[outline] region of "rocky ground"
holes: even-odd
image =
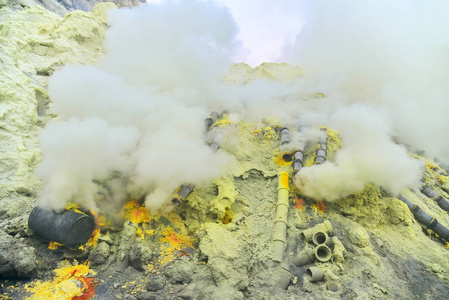
[[[103,55],[102,42],[107,26],[105,17],[107,10],[117,7],[110,2],[93,7],[93,12],[76,11],[60,16],[40,6],[24,1],[14,3],[0,0],[0,136],[0,289],[3,299],[75,299],[83,290],[86,296],[93,289],[77,287],[73,280],[77,278],[94,278],[96,295],[94,299],[449,299],[449,253],[443,241],[419,223],[404,203],[388,195],[376,186],[369,185],[361,192],[322,207],[312,199],[299,200],[291,182],[290,188],[285,261],[279,264],[272,261],[273,223],[277,203],[278,172],[285,171],[291,174],[291,165],[279,158],[279,126],[275,123],[231,123],[224,116],[214,125],[225,134],[221,150],[236,157],[230,173],[205,185],[197,185],[190,196],[168,215],[149,216],[137,199],[131,202],[118,214],[110,213],[96,236],[83,249],[71,250],[62,246],[49,249],[49,241],[35,235],[27,226],[28,217],[36,202],[36,194],[42,184],[33,172],[41,157],[37,134],[54,117],[46,88],[49,76],[64,65],[94,63]],[[293,264],[295,255],[313,246],[303,238],[302,231],[326,220],[332,223],[334,234],[341,243],[334,243],[332,261],[314,262],[299,268]],[[226,82],[244,84],[256,78],[268,80],[286,79],[304,74],[300,68],[279,64],[264,64],[254,69],[244,64],[237,64]],[[410,154],[426,162],[423,178],[439,194],[449,199],[449,179],[439,167],[416,154]],[[449,216],[435,202],[418,191],[404,190],[403,195],[448,228]],[[342,143],[335,131],[328,129],[328,160],[332,160]],[[325,268],[324,279],[313,283],[305,270],[312,265]],[[306,147],[306,165],[312,165],[318,145],[314,144]],[[121,255],[129,256],[129,265],[118,267]]]

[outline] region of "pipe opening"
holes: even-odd
[[[292,160],[292,155],[289,153],[284,153],[282,157],[284,161],[289,162],[293,161]]]
[[[328,253],[327,249],[323,248],[321,248],[317,250],[317,253],[320,258],[326,258],[328,256],[329,252]]]
[[[311,282],[321,281],[324,280],[324,269],[317,267],[311,267],[306,270],[306,275],[307,273],[310,277],[311,275]]]
[[[327,238],[327,234],[323,232],[317,232],[313,237],[313,242],[318,245],[324,244],[326,242]]]
[[[316,247],[314,252],[315,252],[316,259],[321,262],[326,262],[330,260],[331,258],[331,252],[330,248],[323,244]]]

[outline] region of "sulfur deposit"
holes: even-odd
[[[0,0],[0,299],[301,299],[449,299],[449,253],[447,241],[416,220],[413,212],[399,196],[403,196],[445,227],[449,228],[449,215],[436,202],[419,191],[419,187],[406,187],[396,194],[387,190],[390,185],[370,176],[357,191],[330,200],[325,197],[346,182],[335,176],[324,177],[317,186],[324,191],[306,191],[292,174],[292,163],[281,158],[280,133],[284,127],[289,128],[292,154],[303,150],[300,173],[306,171],[308,180],[316,180],[331,163],[338,170],[344,162],[361,166],[340,153],[348,148],[367,154],[356,143],[361,136],[371,143],[381,140],[388,146],[396,145],[392,139],[376,140],[332,128],[331,124],[349,125],[334,115],[334,123],[299,126],[290,107],[301,109],[324,105],[329,99],[320,91],[301,90],[293,85],[307,77],[307,70],[287,64],[264,63],[254,69],[243,63],[233,64],[217,90],[207,74],[196,74],[211,85],[204,87],[185,74],[198,68],[189,62],[160,72],[159,76],[137,77],[133,68],[141,64],[128,56],[126,63],[113,61],[123,53],[114,48],[122,41],[110,40],[104,45],[105,37],[124,34],[118,26],[112,33],[107,13],[118,8],[111,2],[96,5],[91,12],[76,10],[62,16],[23,0],[19,6]],[[45,155],[50,163],[54,152],[41,152],[39,137],[43,130],[50,138],[49,130],[64,122],[88,129],[81,132],[84,142],[64,149],[77,149],[70,158],[78,157],[80,151],[89,155],[92,143],[105,151],[96,158],[118,157],[112,171],[92,170],[92,174],[105,176],[74,178],[82,182],[87,178],[94,191],[81,184],[77,194],[94,195],[83,203],[58,202],[59,208],[81,210],[95,221],[96,227],[90,241],[75,250],[42,238],[28,229],[27,220],[45,187],[35,170]],[[65,72],[85,70],[90,78],[71,78],[73,85],[82,87],[107,73],[112,82],[127,88],[123,95],[106,94],[111,85],[93,86],[91,92],[110,101],[106,107],[81,97],[72,104],[78,116],[64,115],[68,106],[49,98],[48,81],[59,70]],[[273,262],[272,251],[278,188],[278,175],[281,171],[289,173],[288,208],[286,214],[286,243],[282,262]],[[392,146],[421,168],[422,180],[441,197],[449,199],[449,177],[443,167],[404,146]],[[305,239],[303,231],[327,220],[333,229],[326,232],[326,246],[332,251],[330,261],[322,262],[313,256],[307,265],[297,267],[293,262],[300,252],[314,253],[319,245]],[[86,118],[102,129],[119,122],[136,136],[125,135],[136,144],[116,142],[108,145],[127,148],[117,156],[110,155],[118,148],[104,146],[89,137],[91,126],[82,127]],[[201,152],[195,159],[199,166],[212,157],[224,158],[225,171],[211,172],[215,165],[194,169],[187,154],[193,149]],[[179,190],[182,183],[193,187],[191,193],[177,205],[164,198],[160,204],[149,201],[167,193],[170,197]],[[203,124],[204,112],[225,96],[230,98],[229,110],[219,110],[207,128]],[[121,114],[127,102],[142,105],[136,110],[144,115],[138,121],[130,108],[128,119]],[[149,108],[135,99],[136,95],[161,99],[161,105]],[[162,140],[167,143],[160,156],[146,157]],[[138,33],[143,19],[128,18],[135,30],[124,35]],[[188,136],[185,130],[193,125],[201,125],[198,136]],[[137,162],[149,158],[151,165],[120,164],[119,160]],[[181,42],[189,51],[197,48],[184,36]],[[58,135],[56,146],[73,132],[67,130]],[[310,277],[310,266],[322,272],[318,279]],[[155,132],[169,128],[160,135],[146,135],[146,125]],[[318,149],[326,152],[324,163],[317,163]],[[91,164],[71,164],[75,171],[99,162],[93,160]],[[63,192],[74,182],[56,181]],[[255,119],[259,112],[270,113],[263,105],[272,108],[272,115]],[[179,108],[175,116],[165,120],[161,113],[174,111]],[[218,90],[224,92],[214,100],[204,97]],[[274,103],[263,93],[281,93]],[[212,151],[208,144],[211,140],[217,142],[217,151]],[[66,175],[61,168],[56,172],[58,180]],[[131,176],[136,169],[148,177]],[[173,78],[182,78],[180,86],[172,84]],[[364,110],[344,110],[340,114],[360,112]],[[145,85],[152,80],[157,81],[161,86]],[[54,96],[66,95],[55,87]],[[239,101],[254,94],[259,98]],[[203,53],[192,58],[202,62]],[[140,49],[127,49],[138,56]],[[145,119],[147,112],[152,112],[151,120]],[[120,74],[119,63],[127,70]],[[78,200],[75,192],[68,200]],[[174,55],[169,59],[185,62]],[[245,113],[235,113],[236,107]],[[179,100],[185,97],[188,105]],[[167,171],[168,167],[181,171]]]

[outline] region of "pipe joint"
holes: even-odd
[[[321,262],[326,262],[330,260],[332,256],[332,252],[330,248],[324,244],[322,244],[315,247],[314,252],[316,259]]]
[[[440,196],[437,197],[436,201],[439,206],[444,210],[449,212],[449,203],[445,198],[440,195]]]
[[[326,158],[321,156],[317,156],[316,158],[315,156],[314,164],[323,164],[326,160]]]
[[[323,268],[317,267],[309,267],[306,271],[307,274],[312,277],[311,278],[310,281],[313,282],[320,281],[324,280],[324,275],[325,271]]]
[[[333,246],[333,242],[332,240],[325,231],[323,231],[319,230],[313,234],[312,239],[313,243],[318,246],[323,244],[326,245],[331,248]]]
[[[297,267],[301,267],[305,265],[309,264],[315,261],[315,254],[313,249],[308,249],[299,253],[293,258],[292,263]]]
[[[310,228],[303,231],[302,234],[304,235],[305,239],[307,242],[311,242],[314,234],[319,231],[325,232],[329,235],[327,236],[333,236],[334,234],[333,228],[331,224],[328,220],[323,221],[325,222],[316,225]]]
[[[433,199],[434,198],[438,197],[438,194],[427,185],[424,185],[421,190],[422,193],[428,197]]]

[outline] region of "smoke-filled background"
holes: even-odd
[[[415,1],[246,1],[242,6],[230,0],[204,2],[190,0],[186,1],[166,1],[110,12],[105,45],[107,56],[96,66],[70,66],[53,74],[49,87],[54,112],[60,115],[59,120],[48,125],[42,132],[41,143],[44,158],[37,171],[45,183],[40,203],[60,209],[70,200],[95,208],[95,196],[106,187],[98,182],[106,180],[115,197],[123,200],[125,195],[146,196],[147,207],[160,210],[176,188],[185,183],[200,183],[221,175],[232,158],[221,151],[215,153],[204,143],[204,120],[212,110],[228,110],[234,119],[257,121],[263,118],[277,118],[283,126],[294,128],[301,126],[310,127],[305,138],[316,142],[317,127],[323,125],[340,130],[343,146],[333,162],[302,169],[294,181],[304,195],[325,200],[335,200],[363,189],[367,183],[377,184],[393,194],[405,186],[417,186],[420,176],[421,163],[408,155],[406,149],[394,141],[410,145],[410,149],[425,150],[429,158],[437,157],[449,163],[449,151],[445,146],[449,126],[445,114],[449,105],[444,96],[449,94],[445,82],[448,78],[448,22],[443,13],[449,5],[442,1],[419,2]],[[306,77],[287,83],[253,82],[244,86],[228,86],[221,83],[232,63],[244,60],[254,66],[264,61],[284,61],[304,67]],[[326,93],[326,98],[304,100],[303,95],[316,91]]]

